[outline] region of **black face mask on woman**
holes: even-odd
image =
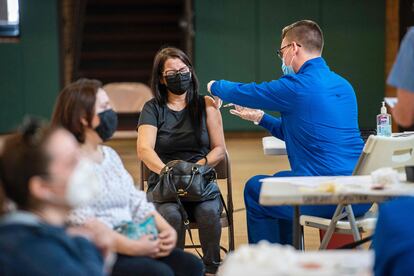
[[[166,81],[168,90],[172,92],[173,94],[180,95],[184,94],[190,87],[192,82],[191,73],[192,72],[187,72],[185,73],[178,73],[174,75],[170,76],[165,76]]]
[[[95,130],[99,136],[104,142],[110,139],[113,135],[117,128],[118,122],[117,114],[111,109],[109,109],[99,113],[98,114],[98,115],[100,119],[100,123],[95,129]]]

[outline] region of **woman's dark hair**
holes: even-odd
[[[2,152],[0,155],[0,181],[6,196],[17,204],[20,209],[30,209],[31,203],[29,192],[29,182],[32,177],[37,176],[47,176],[51,158],[47,152],[46,145],[50,137],[56,130],[47,126],[38,119],[31,118],[27,118],[18,132],[6,138],[4,144]]]
[[[80,143],[85,143],[85,128],[81,121],[83,117],[87,122],[89,127],[92,127],[92,122],[95,112],[96,95],[98,91],[103,85],[100,81],[92,79],[80,79],[68,85],[61,91],[57,99],[52,117],[52,126],[62,126],[72,133]]]
[[[199,88],[199,83],[191,62],[186,54],[179,49],[172,47],[166,47],[158,51],[154,58],[151,82],[152,93],[156,101],[159,105],[167,105],[168,97],[167,87],[161,83],[165,62],[169,59],[179,59],[186,65],[187,65],[191,73],[192,79],[192,85],[188,90],[186,96],[186,103],[190,116],[192,125],[195,130],[197,140],[200,144],[202,119],[205,109],[204,101],[199,101],[199,96],[198,92]]]

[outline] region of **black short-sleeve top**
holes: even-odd
[[[155,146],[155,151],[163,162],[166,163],[172,160],[183,160],[191,162],[196,162],[208,154],[210,150],[210,144],[206,121],[205,99],[204,96],[199,96],[198,100],[202,116],[200,131],[200,139],[197,139],[196,132],[193,126],[189,111],[187,107],[180,111],[171,110],[167,105],[159,105],[155,99],[148,101],[144,106],[139,118],[138,127],[142,125],[151,125],[157,127],[157,134]],[[150,179],[156,180],[153,175]]]

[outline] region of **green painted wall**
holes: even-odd
[[[195,22],[196,26],[195,53],[195,64],[203,89],[209,79],[227,79],[237,81],[264,81],[281,77],[280,62],[275,53],[280,45],[280,31],[282,27],[297,20],[305,18],[313,19],[319,22],[324,31],[326,42],[324,56],[331,68],[351,81],[357,93],[359,104],[361,127],[375,127],[375,116],[378,112],[384,89],[385,0],[299,0],[295,1],[281,0],[195,0]],[[21,37],[19,43],[0,43],[0,133],[13,130],[25,114],[33,114],[49,118],[59,87],[59,63],[58,0],[21,0]],[[223,115],[226,130],[260,130],[260,128],[230,115],[225,109]]]
[[[20,22],[21,34],[20,41],[16,43],[0,43],[0,133],[12,131],[21,121],[25,114],[31,114],[47,118],[49,118],[52,111],[54,102],[59,89],[59,43],[58,20],[58,0],[20,0]]]
[[[385,46],[385,0],[298,0],[294,1],[286,0],[208,0],[195,0],[195,64],[198,77],[204,90],[207,82],[212,79],[225,79],[244,82],[253,81],[259,82],[279,78],[281,74],[281,62],[275,52],[280,46],[280,32],[283,27],[300,19],[312,19],[319,23],[324,32],[325,38],[325,46],[323,55],[332,69],[350,81],[354,87],[358,98],[360,128],[375,128],[375,116],[379,111],[380,103],[384,95],[385,78],[384,74]],[[222,110],[225,130],[259,130],[262,129],[229,114],[228,110]]]

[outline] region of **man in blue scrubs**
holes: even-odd
[[[330,70],[321,55],[324,43],[321,29],[314,21],[302,20],[285,27],[282,32],[282,42],[278,54],[282,61],[284,76],[279,79],[261,83],[240,83],[223,80],[210,82],[207,87],[211,94],[225,101],[249,108],[279,111],[282,117],[277,118],[258,110],[238,110],[253,114],[252,118],[255,122],[269,131],[276,137],[285,141],[291,170],[277,173],[273,176],[351,175],[363,147],[358,125],[357,103],[354,91],[349,82]],[[292,226],[293,208],[289,206],[264,207],[258,203],[261,184],[259,180],[269,176],[260,175],[252,177],[246,184],[244,194],[247,213],[249,243],[256,243],[261,240],[286,244],[292,244]],[[316,215],[331,218],[336,206],[304,206],[300,209],[302,214]],[[369,205],[353,207],[356,216],[366,213]]]

